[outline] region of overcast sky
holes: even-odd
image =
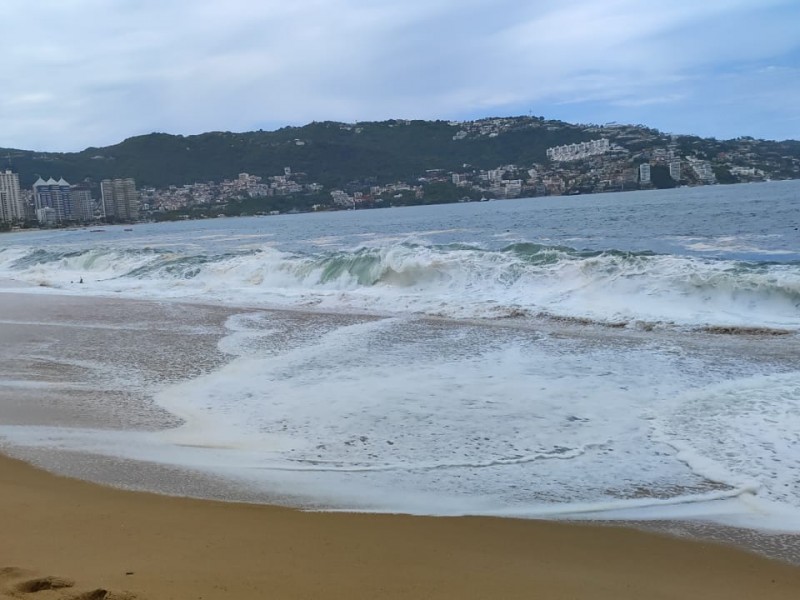
[[[304,124],[313,120],[360,121],[394,118],[459,119],[532,114],[575,122],[639,122],[665,131],[727,138],[747,135],[772,139],[800,138],[800,0],[367,0],[2,0],[0,111],[0,147],[69,151],[112,144],[131,136],[155,131],[188,134],[217,130],[244,131]]]

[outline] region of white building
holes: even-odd
[[[639,180],[640,184],[649,184],[651,181],[651,167],[649,163],[642,163],[639,167]]]
[[[345,192],[341,190],[332,190],[330,194],[334,203],[340,206],[354,206],[355,204],[354,198],[350,196]]]
[[[716,177],[709,162],[689,157],[687,159],[691,168],[695,173],[698,179],[704,183],[708,184],[712,184],[716,183]]]
[[[679,160],[672,160],[669,165],[669,169],[670,177],[677,182],[681,180],[681,164]]]
[[[605,138],[601,139],[549,148],[546,152],[548,159],[555,162],[559,162],[577,160],[608,152],[611,148],[609,140]]]
[[[57,218],[56,210],[50,206],[46,206],[41,208],[36,209],[36,217],[39,224],[45,226],[54,226],[58,223]]]
[[[522,192],[522,180],[518,179],[513,180],[508,180],[504,181],[502,185],[503,189],[502,191],[503,197],[508,198],[516,198],[520,196]]]
[[[496,182],[500,182],[505,174],[507,169],[501,168],[490,170],[489,169],[488,174],[489,181]]]
[[[26,216],[25,203],[19,187],[19,178],[17,173],[13,173],[9,168],[4,171],[0,171],[0,222],[6,222],[10,223],[24,220]]]
[[[765,173],[761,170],[753,167],[734,166],[730,168],[730,173],[736,176],[753,177],[763,177]]]

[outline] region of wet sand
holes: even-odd
[[[800,585],[800,568],[769,560],[730,547],[659,536],[630,529],[486,518],[445,518],[300,512],[292,509],[179,498],[124,491],[54,476],[12,459],[0,458],[0,597],[73,598],[349,598],[554,598],[631,599],[652,598],[697,599],[796,598]]]
[[[121,490],[54,475],[10,458],[0,457],[0,597],[71,598],[540,598],[721,598],[796,598],[800,587],[800,568],[761,557],[730,546],[658,535],[627,528],[492,518],[446,518],[306,512],[273,506],[199,500]],[[215,350],[228,310],[214,307],[2,293],[0,297],[0,357],[3,375],[0,384],[0,423],[146,429],[168,426],[171,418],[149,402],[153,373],[170,382],[213,367],[226,359]],[[131,477],[112,461],[97,468],[100,480],[122,485]],[[116,365],[124,357],[126,377],[107,377],[102,365],[109,355]],[[97,410],[109,395],[126,410],[110,413]],[[169,479],[173,474],[144,468],[141,486],[147,487],[149,477]],[[41,463],[87,479],[85,472],[56,468],[52,454]],[[145,334],[153,343],[138,346],[135,341]],[[82,463],[62,456],[73,467]],[[201,486],[216,483],[194,480]]]

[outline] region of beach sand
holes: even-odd
[[[0,598],[148,598],[152,599],[225,598],[407,598],[690,599],[796,599],[800,590],[800,569],[730,547],[660,536],[629,529],[507,519],[477,518],[443,518],[331,513],[308,513],[277,507],[197,500],[118,490],[53,475],[12,459],[0,457]]]
[[[597,599],[775,599],[800,597],[800,567],[767,559],[730,546],[658,535],[629,528],[492,518],[447,518],[308,512],[266,505],[200,500],[121,490],[52,474],[11,458],[0,457],[0,598],[99,598],[198,599],[300,598]],[[168,425],[170,420],[148,401],[147,384],[138,389],[139,374],[158,371],[158,377],[170,381],[212,368],[225,357],[213,354],[227,311],[210,307],[3,293],[0,298],[0,423],[7,425],[100,426],[115,429],[145,429]],[[127,380],[102,380],[104,356],[124,364]],[[103,399],[117,394],[126,411],[101,412]],[[93,474],[69,470],[81,462],[52,463],[49,468],[91,479]],[[98,480],[131,485],[129,473],[96,475]]]

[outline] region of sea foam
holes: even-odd
[[[64,252],[17,248],[0,251],[0,275],[63,292],[76,292],[76,282],[83,281],[80,293],[119,294],[135,297],[197,299],[262,306],[403,315],[424,314],[457,318],[490,318],[546,315],[616,324],[644,323],[696,327],[759,327],[797,331],[800,327],[800,265],[792,263],[751,263],[694,257],[613,251],[596,252],[578,251],[567,247],[517,243],[495,252],[461,244],[444,246],[394,243],[384,246],[304,254],[287,252],[268,247],[217,254],[178,252],[164,249],[74,248]]]

